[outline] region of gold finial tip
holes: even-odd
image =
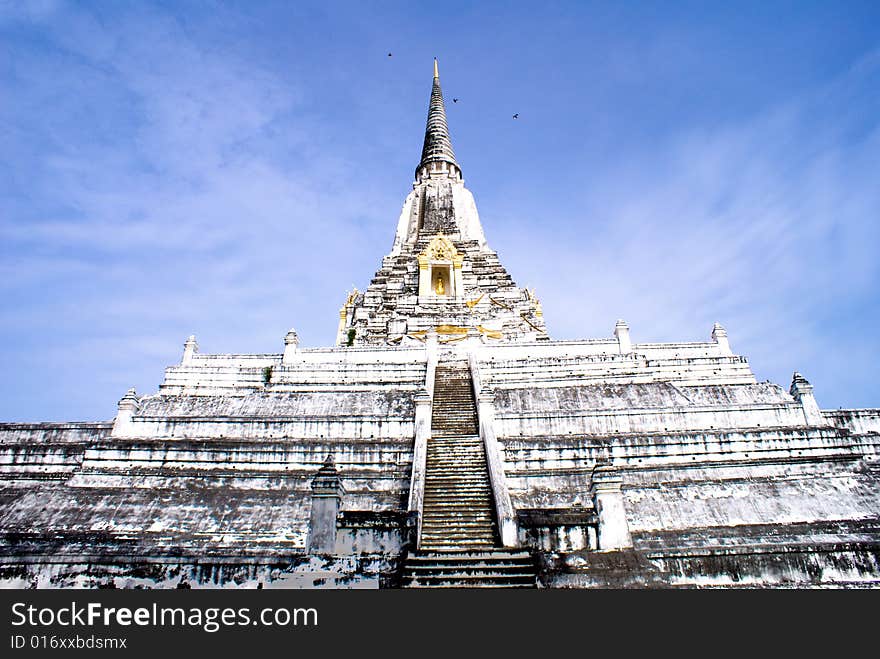
[[[439,78],[438,66],[438,62],[436,56],[434,59],[434,78]]]

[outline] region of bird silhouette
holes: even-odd
[[[388,54],[388,57],[392,57],[392,53],[390,51]]]
[[[513,114],[512,118],[514,119],[518,119],[519,115],[520,114],[516,113],[514,114]]]
[[[457,103],[459,99],[457,98],[453,98],[453,103]]]

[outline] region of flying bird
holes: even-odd
[[[516,113],[514,114],[513,114],[512,118],[514,119],[518,119],[519,115],[520,114]]]
[[[388,57],[392,57],[392,53],[390,51],[388,54]]]
[[[457,98],[453,98],[453,103],[457,103],[459,99]]]

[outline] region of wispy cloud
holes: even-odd
[[[389,246],[407,184],[377,186],[397,141],[419,144],[399,136],[401,85],[373,63],[366,69],[383,82],[372,85],[352,71],[326,73],[310,59],[300,66],[311,78],[286,72],[300,63],[255,56],[253,45],[227,37],[227,28],[248,21],[223,4],[209,13],[111,2],[99,11],[78,3],[0,3],[0,149],[0,358],[13,377],[0,384],[0,419],[109,418],[127,386],[154,392],[165,366],[178,360],[183,339],[195,331],[206,351],[279,352],[284,331],[294,324],[307,346],[332,343],[336,313],[348,286],[365,286]],[[576,172],[583,183],[560,195],[550,195],[524,163],[495,158],[490,167],[517,185],[506,206],[482,207],[488,238],[517,282],[537,286],[551,332],[558,339],[609,335],[618,316],[629,320],[635,341],[704,339],[716,319],[729,327],[733,348],[749,356],[758,375],[786,384],[794,367],[807,372],[823,405],[880,404],[880,387],[875,383],[878,271],[879,53],[856,61],[847,73],[745,117],[688,130],[675,122],[654,140],[626,147],[605,162],[585,161]],[[329,38],[341,18],[321,15],[325,33],[293,53],[321,47],[318,57],[363,58],[365,17],[352,19],[351,32]],[[472,90],[454,121],[453,138],[507,110],[471,109],[485,79],[462,80]],[[516,134],[518,156],[562,148],[560,135],[540,126]],[[554,67],[556,105],[535,103],[535,111],[575,113],[571,68]],[[354,83],[345,108],[329,106],[316,90],[340,86],[339,79]],[[370,48],[381,42],[381,64],[388,64],[385,44],[407,33],[407,23],[394,23],[394,34],[366,30]],[[636,48],[624,57],[628,81],[644,83]],[[495,135],[486,129],[463,146],[475,153]],[[501,70],[486,58],[481,35],[476,70]],[[510,25],[507,45],[519,49],[520,29]],[[473,190],[479,202],[491,192],[478,177]],[[542,42],[543,58],[555,58],[552,42]],[[477,43],[466,29],[458,45]],[[517,94],[537,81],[522,79]],[[688,54],[677,35],[670,43]]]
[[[580,217],[554,217],[552,205],[542,220],[558,230],[547,235],[535,231],[534,218],[511,215],[515,230],[505,235],[504,254],[514,260],[518,271],[541,271],[534,280],[545,301],[546,316],[556,336],[609,335],[618,316],[628,319],[636,341],[707,339],[713,321],[727,324],[734,348],[751,357],[756,374],[786,384],[794,368],[803,370],[816,380],[818,394],[857,389],[852,384],[865,382],[879,355],[875,347],[869,364],[857,359],[840,363],[839,343],[852,340],[854,351],[874,333],[880,276],[880,188],[877,184],[877,167],[880,162],[880,101],[875,93],[880,86],[880,61],[874,52],[858,61],[844,76],[810,90],[782,105],[714,130],[684,131],[666,143],[623,154],[602,173],[583,172],[592,182],[574,196],[586,209]],[[829,318],[850,313],[858,326],[834,336],[828,329]],[[859,403],[876,403],[877,387],[856,393]],[[833,404],[853,403],[834,396]]]
[[[53,369],[64,386],[94,387],[94,402],[79,411],[69,408],[65,389],[42,385],[51,414],[78,417],[112,416],[118,391],[109,392],[97,381],[103,371],[146,390],[155,389],[161,369],[178,358],[179,343],[191,330],[209,332],[209,350],[246,351],[277,350],[288,323],[295,322],[305,339],[332,341],[332,319],[350,281],[347,272],[327,274],[327,245],[332,236],[338,262],[358,264],[368,274],[381,250],[377,244],[367,260],[360,247],[376,240],[364,235],[363,210],[376,195],[355,185],[342,196],[325,183],[348,165],[337,156],[323,158],[320,147],[320,123],[298,108],[298,91],[269,72],[196,44],[174,18],[141,6],[113,19],[111,28],[89,14],[59,5],[27,18],[53,21],[43,26],[51,36],[52,48],[22,50],[6,77],[19,96],[4,116],[11,126],[6,153],[25,158],[34,178],[11,189],[0,217],[4,306],[0,319],[3,336],[21,347],[13,363],[36,381]],[[9,390],[2,412],[4,418],[33,418],[28,395]],[[22,351],[21,336],[26,330],[46,343],[33,353]],[[36,109],[37,100],[60,95],[57,104]],[[61,60],[65,63],[56,77],[50,71]],[[42,142],[29,143],[30,132]]]

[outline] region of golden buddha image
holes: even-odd
[[[445,289],[442,278],[438,276],[435,287],[435,291],[437,295],[445,295]]]

